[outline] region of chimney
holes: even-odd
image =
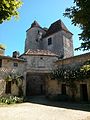
[[[17,58],[19,57],[20,53],[18,51],[14,51],[12,57]]]

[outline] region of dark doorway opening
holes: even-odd
[[[6,92],[7,94],[11,93],[11,81],[7,81],[9,82],[6,82]]]
[[[87,84],[81,84],[80,87],[80,95],[81,101],[88,101],[88,97],[87,88]]]
[[[66,95],[66,84],[62,84],[61,91],[62,94],[65,95]]]
[[[26,96],[40,95],[44,95],[45,93],[45,75],[41,74],[33,74],[27,73],[26,80]]]

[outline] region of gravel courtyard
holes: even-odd
[[[0,120],[90,120],[90,112],[78,110],[75,110],[63,108],[50,106],[46,105],[42,105],[34,103],[27,102],[27,103],[18,104],[14,105],[6,106],[1,106],[0,109]]]

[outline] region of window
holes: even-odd
[[[7,81],[9,82],[6,82],[6,92],[7,94],[11,93],[11,81]]]
[[[52,43],[52,38],[48,38],[48,45],[51,45]]]
[[[42,32],[38,30],[38,35],[39,41],[42,37]]]
[[[36,42],[38,42],[38,39],[36,39]]]
[[[2,67],[2,59],[0,59],[0,67]]]
[[[41,61],[43,58],[44,57],[40,57]]]
[[[18,67],[18,63],[14,63],[14,65],[13,63],[14,67]]]

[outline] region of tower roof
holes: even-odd
[[[40,26],[36,20],[31,24],[31,27],[40,27]]]
[[[57,21],[53,23],[52,23],[47,32],[45,37],[52,34],[57,32],[63,30],[72,34],[67,28],[61,20],[59,20]]]

